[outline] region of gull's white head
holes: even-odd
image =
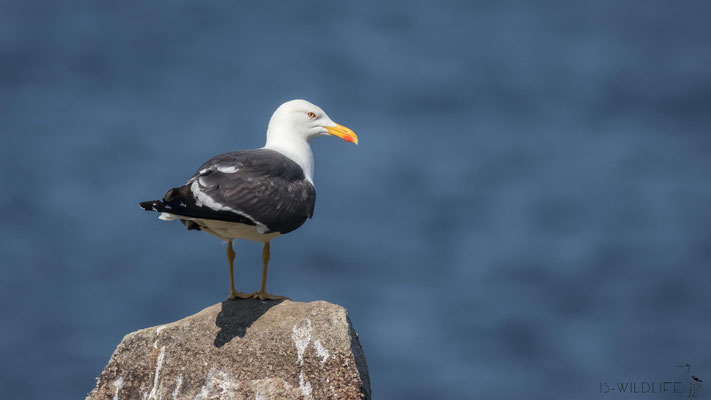
[[[308,141],[319,136],[332,135],[353,143],[358,144],[358,138],[352,130],[344,126],[337,124],[331,120],[321,108],[305,100],[291,100],[279,106],[272,116],[269,123],[265,148],[277,151],[288,157],[301,166],[304,172],[306,179],[313,183],[313,155]]]
[[[324,111],[319,107],[305,100],[292,100],[280,105],[271,117],[267,131],[267,143],[271,142],[280,141],[291,142],[295,140],[304,140],[307,142],[316,137],[330,135],[336,136],[344,140],[358,144],[358,138],[352,130],[336,123],[332,121]]]

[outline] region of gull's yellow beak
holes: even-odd
[[[358,138],[354,132],[350,129],[341,125],[337,124],[334,126],[325,126],[325,128],[329,134],[336,136],[346,141],[358,144]]]

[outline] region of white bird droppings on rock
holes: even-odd
[[[320,340],[316,340],[314,343],[315,350],[317,355],[321,358],[321,363],[325,363],[330,356],[328,350],[324,348]]]
[[[307,381],[305,380],[304,376],[303,371],[302,371],[299,376],[299,389],[300,387],[302,393],[307,400],[309,399],[313,399],[312,394],[312,389],[311,384]]]
[[[176,380],[176,387],[172,394],[174,400],[177,400],[178,398],[179,392],[183,382],[183,376],[181,373]]]
[[[156,328],[156,335],[155,340],[153,346],[156,350],[157,348],[159,336],[162,330],[167,326],[163,325]]]
[[[311,339],[312,322],[308,319],[302,319],[293,327],[292,332],[292,338],[294,342],[297,349],[297,361],[299,365],[303,365],[303,356],[308,345]]]
[[[115,387],[115,393],[113,397],[113,400],[119,400],[119,398],[118,394],[123,385],[123,377],[120,377],[113,382],[113,386]]]
[[[195,398],[195,400],[217,399],[219,395],[219,399],[230,399],[235,398],[239,387],[239,382],[231,374],[213,367],[208,373],[205,384],[202,386],[201,390]]]
[[[148,400],[159,400],[159,391],[158,386],[160,375],[160,371],[162,367],[165,355],[165,346],[162,346],[158,357],[154,379],[153,387],[148,397]]]

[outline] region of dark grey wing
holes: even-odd
[[[296,229],[313,215],[315,200],[315,190],[312,184],[306,180],[300,166],[280,153],[270,150],[260,149],[223,154],[213,158],[204,164],[185,186],[170,190],[163,199],[164,204],[169,206],[173,214],[201,218],[247,223],[258,226],[259,231],[263,233],[276,232],[287,233]]]

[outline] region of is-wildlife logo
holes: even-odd
[[[689,398],[699,398],[703,390],[703,380],[692,373],[692,369],[690,363],[677,366],[683,369],[683,376],[676,379],[661,379],[630,381],[623,380],[615,381],[600,381],[599,390],[601,394],[647,394],[652,395],[661,394],[684,395]]]

